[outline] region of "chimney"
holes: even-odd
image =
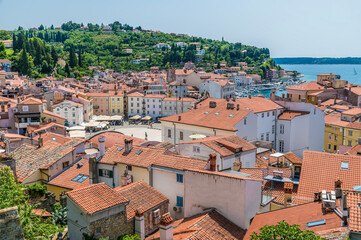
[[[210,101],[209,104],[209,108],[216,108],[216,102],[214,101]]]
[[[235,110],[239,111],[240,107],[239,103],[238,105],[237,103],[237,109]]]
[[[178,119],[178,121],[181,121],[181,116],[179,114]]]
[[[89,157],[89,182],[90,184],[94,184],[97,183],[97,161],[95,157],[91,157],[90,159]]]
[[[314,192],[314,202],[321,201],[322,200],[321,197],[321,192]]]
[[[40,149],[43,145],[43,138],[42,138],[40,133],[38,140],[38,146]]]
[[[125,138],[127,139],[124,139],[125,148],[125,152],[127,153],[131,151],[133,142],[133,139],[129,138]]]
[[[161,216],[159,229],[160,233],[160,240],[172,240],[173,238],[173,227],[172,225],[173,219],[170,214],[169,212]]]
[[[146,239],[145,238],[145,232],[144,215],[144,210],[141,208],[139,208],[135,210],[135,234],[137,234],[140,238],[142,240]]]
[[[340,179],[336,179],[335,184],[335,190],[336,198],[340,198],[342,195],[342,181]]]
[[[235,161],[233,164],[233,170],[238,172],[238,170],[239,172],[242,167],[242,162],[240,161]]]
[[[292,197],[293,183],[291,182],[285,182],[284,185],[284,207],[289,207],[292,199]]]
[[[216,153],[212,153],[209,155],[210,169],[212,171],[216,171],[216,157],[217,157]]]
[[[102,137],[98,139],[99,143],[99,151],[100,157],[104,156],[105,154],[105,136]]]
[[[248,98],[251,99],[253,97],[250,95],[248,95]]]

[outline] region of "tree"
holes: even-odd
[[[83,67],[83,63],[82,58],[81,50],[79,50],[78,57],[78,63],[79,67]]]
[[[51,50],[51,57],[53,62],[53,66],[55,66],[58,60],[58,55],[54,47],[52,47]]]
[[[2,42],[0,42],[0,59],[6,59],[7,58],[7,54],[4,43]]]
[[[40,29],[40,31],[45,29],[44,25],[42,24],[41,24],[38,29],[39,31]]]
[[[251,238],[251,240],[285,240],[289,239],[300,240],[318,240],[322,239],[321,237],[316,235],[313,231],[305,230],[301,230],[299,225],[289,225],[287,222],[283,221],[275,225],[268,226],[268,225],[265,226],[260,229],[262,231],[259,233],[252,233]]]
[[[70,68],[68,63],[66,63],[65,68],[66,69],[64,69],[68,77],[70,74]]]
[[[14,68],[21,74],[24,75],[28,75],[31,73],[31,69],[33,65],[33,62],[31,57],[26,51],[24,47],[23,50],[21,50],[17,56],[14,64]]]
[[[8,31],[4,30],[0,30],[0,40],[6,40],[10,39],[10,35],[9,35]]]
[[[74,48],[73,47],[73,46],[70,47],[69,56],[69,65],[72,69],[73,68],[77,65],[77,59]]]

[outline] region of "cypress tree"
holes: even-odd
[[[73,68],[77,65],[77,59],[74,48],[73,47],[73,46],[70,47],[69,58],[69,65],[72,69]]]
[[[5,48],[5,44],[2,42],[0,42],[0,59],[6,59],[7,57],[6,49]]]
[[[83,66],[82,57],[81,50],[79,50],[78,57],[78,63],[79,67],[82,67]]]
[[[66,63],[65,67],[65,71],[68,77],[70,74],[70,68],[68,63]]]
[[[52,47],[51,50],[51,56],[53,63],[54,67],[55,66],[58,60],[58,55],[54,47]]]
[[[13,33],[13,51],[16,52],[17,48],[17,42],[15,33]]]

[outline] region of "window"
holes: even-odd
[[[352,140],[348,140],[348,146],[350,146],[351,148],[352,144]]]
[[[261,137],[261,141],[265,140],[264,139],[264,134],[262,132]]]
[[[24,111],[29,111],[29,110],[28,106],[23,106],[22,109]]]
[[[183,140],[183,132],[181,130],[180,135],[180,140]]]
[[[113,178],[113,171],[105,169],[99,169],[99,176],[104,177]]]
[[[81,174],[77,175],[75,178],[74,177],[71,181],[80,183],[87,179],[89,177],[86,175]]]
[[[262,118],[264,118],[264,113],[262,113]]]
[[[331,144],[328,144],[328,149],[331,149]]]
[[[96,229],[96,233],[97,235],[101,234],[101,227],[97,227]]]
[[[272,134],[276,133],[275,132],[275,125],[272,125]]]
[[[307,222],[306,227],[307,228],[317,226],[326,224],[326,220],[324,219],[323,220],[313,221],[311,222]]]
[[[177,201],[176,205],[179,207],[183,207],[183,197],[179,196],[177,196]]]
[[[333,138],[332,137],[332,134],[330,132],[329,134],[329,139]]]
[[[75,113],[73,113],[72,116],[75,117]],[[113,111],[114,111],[114,110],[113,109]]]
[[[182,183],[183,183],[183,175],[181,174],[177,174],[177,182]]]
[[[284,142],[285,141],[281,140],[279,142],[279,152],[282,152],[280,153],[284,152]]]
[[[271,134],[267,133],[266,134],[266,141],[269,141],[269,135]]]
[[[168,138],[171,138],[171,129],[168,129]]]
[[[267,117],[271,116],[270,115],[268,111],[267,113]]]
[[[284,134],[284,125],[282,123],[280,126],[280,134]]]
[[[244,125],[248,124],[247,123],[247,118],[245,118],[244,121]]]
[[[346,162],[342,161],[341,164],[341,169],[344,170],[348,170],[349,168],[349,162]]]
[[[352,130],[349,130],[348,133],[349,136],[352,136]]]
[[[335,144],[334,146],[334,151],[338,150],[337,149],[337,146]]]
[[[132,171],[132,166],[128,165],[127,164],[127,169],[128,171]]]
[[[198,153],[200,153],[200,147],[196,146],[193,146],[193,152]]]
[[[275,116],[275,111],[273,111],[272,114],[272,116]]]
[[[63,169],[68,167],[69,165],[69,161],[65,161],[67,162],[62,163]]]
[[[337,135],[334,135],[334,140],[337,141]]]

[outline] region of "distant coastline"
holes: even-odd
[[[326,57],[322,58],[302,57],[296,57],[294,58],[273,58],[276,64],[361,64],[361,57],[357,57],[337,58],[332,58]]]

